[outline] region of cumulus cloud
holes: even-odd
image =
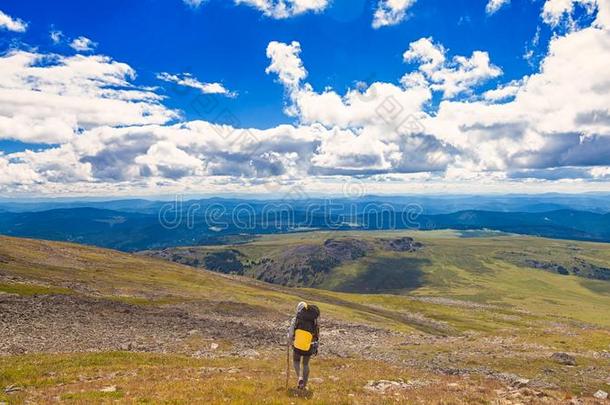
[[[495,13],[504,6],[510,4],[510,0],[489,0],[486,6],[486,13],[490,15]]]
[[[69,45],[73,49],[78,52],[86,52],[94,50],[97,46],[97,43],[94,42],[90,39],[86,37],[82,36],[81,36],[72,40]]]
[[[201,82],[194,77],[190,73],[186,73],[175,75],[164,72],[157,74],[157,79],[167,82],[176,84],[182,86],[193,88],[198,90],[204,94],[217,94],[224,95],[228,97],[236,97],[238,93],[227,90],[221,83],[213,82],[209,83]]]
[[[587,15],[592,15],[597,12],[597,16],[594,25],[602,28],[606,28],[610,27],[610,3],[606,0],[545,0],[541,15],[545,23],[555,28],[563,22],[571,29],[575,29],[575,23],[573,16],[576,8],[581,7]]]
[[[276,73],[281,83],[288,87],[293,88],[298,87],[302,80],[307,77],[307,73],[300,58],[301,47],[299,42],[294,41],[290,44],[280,43],[282,42],[272,41],[268,45],[266,52],[267,56],[272,62],[266,69],[266,73]]]
[[[550,43],[549,53],[542,62],[540,72],[529,77],[516,90],[513,100],[499,104],[483,102],[441,102],[438,113],[424,123],[436,136],[462,150],[459,163],[473,171],[492,170],[542,169],[569,166],[596,166],[609,164],[610,127],[604,117],[609,105],[608,91],[610,78],[606,68],[610,38],[604,30],[592,27],[555,38]],[[575,60],[587,60],[585,64],[574,64]]]
[[[161,97],[151,91],[139,89],[130,83],[135,77],[135,71],[129,66],[99,55],[89,56],[76,55],[69,57],[53,54],[43,54],[24,51],[12,51],[0,58],[0,69],[3,73],[0,77],[0,138],[19,140],[25,142],[38,142],[59,143],[68,141],[81,130],[100,126],[141,125],[166,122],[177,117],[176,113],[160,105]]]
[[[266,16],[276,19],[283,19],[303,14],[309,12],[322,12],[329,4],[330,0],[234,0],[236,4],[244,4],[255,8],[261,11]]]
[[[432,94],[423,75],[418,73],[407,75],[398,84],[377,82],[350,89],[342,95],[329,88],[321,92],[316,91],[311,84],[305,82],[307,74],[299,55],[300,49],[298,43],[286,44],[275,42],[269,45],[274,52],[268,52],[270,66],[267,71],[278,74],[279,81],[285,86],[290,102],[287,112],[297,117],[300,124],[309,126],[322,125],[331,136],[323,137],[311,161],[313,173],[326,175],[349,174],[370,174],[396,172],[410,172],[443,170],[452,159],[453,151],[450,147],[426,134],[418,119],[427,114],[422,112],[424,104],[431,99]]]
[[[487,52],[479,51],[474,51],[470,57],[460,56],[454,56],[452,60],[447,60],[445,56],[446,51],[442,45],[435,44],[431,38],[422,38],[409,44],[409,48],[403,55],[405,62],[415,62],[420,64],[419,69],[431,83],[431,89],[443,92],[444,98],[451,98],[463,93],[468,92],[474,87],[490,79],[498,77],[502,74],[502,70],[491,63]]]
[[[27,24],[22,20],[18,18],[14,18],[8,15],[0,10],[0,30],[6,30],[16,32],[25,32],[27,29]]]
[[[412,7],[415,4],[416,0],[379,0],[374,13],[372,26],[377,29],[385,26],[389,26],[398,24],[406,19],[408,9]]]

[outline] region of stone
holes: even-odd
[[[116,392],[117,390],[117,389],[116,385],[111,385],[113,386],[108,386],[101,389],[100,388],[100,392],[109,393]]]
[[[522,388],[527,386],[528,385],[530,381],[528,379],[522,378],[516,379],[513,385],[518,388]]]
[[[253,349],[246,349],[240,353],[241,355],[241,356],[249,358],[255,358],[260,356],[259,352]]]
[[[380,380],[376,381],[370,380],[364,387],[365,390],[371,391],[379,393],[384,394],[389,390],[406,389],[410,388],[410,386],[404,382],[387,380]]]
[[[572,356],[566,353],[560,352],[555,352],[551,357],[551,359],[563,365],[575,366],[576,364],[576,359]]]
[[[215,343],[211,343],[210,348],[211,350],[215,350],[219,348],[219,344]]]
[[[23,390],[23,388],[19,386],[15,385],[10,385],[6,387],[5,386],[4,392],[8,394],[9,394],[21,391]]]
[[[122,351],[131,351],[134,347],[133,343],[131,342],[127,343],[121,344],[120,349]]]
[[[598,391],[593,394],[593,395],[595,398],[604,400],[608,398],[608,393],[602,390],[598,390]]]

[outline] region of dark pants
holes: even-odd
[[[308,380],[309,374],[309,361],[311,356],[304,354],[299,350],[293,348],[293,363],[296,374],[298,379],[302,378],[305,386],[306,386]],[[301,371],[301,359],[302,361],[302,374]]]

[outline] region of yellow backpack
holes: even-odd
[[[294,336],[294,347],[300,350],[305,351],[310,351],[311,345],[313,339],[313,335],[311,332],[300,329],[296,329]]]

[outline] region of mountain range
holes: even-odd
[[[544,197],[487,197],[478,199],[474,197],[422,197],[418,204],[405,197],[365,197],[356,199],[260,200],[225,199],[219,198],[178,202],[143,200],[36,202],[0,202],[0,234],[13,236],[75,242],[127,251],[132,251],[189,245],[211,245],[250,239],[255,235],[317,230],[386,230],[397,229],[430,230],[440,229],[473,230],[489,229],[503,232],[563,239],[610,242],[610,216],[603,205],[610,200],[602,198],[580,199],[558,195],[552,204]],[[473,208],[446,212],[456,206]],[[577,209],[589,206],[589,210]],[[492,206],[497,210],[485,209]]]

